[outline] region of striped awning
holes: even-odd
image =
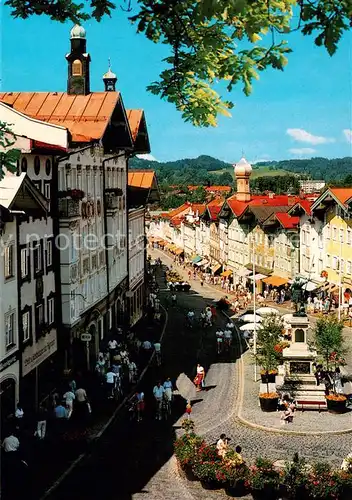
[[[192,259],[192,263],[195,264],[201,261],[202,259],[203,258],[198,255],[197,255]]]

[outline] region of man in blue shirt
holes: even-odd
[[[156,402],[156,419],[162,420],[161,412],[161,408],[163,396],[165,391],[163,386],[162,386],[160,381],[159,381],[153,390],[153,394],[155,398]]]
[[[58,404],[55,408],[54,410],[55,418],[58,419],[67,419],[68,415],[68,413],[66,409],[62,404]]]

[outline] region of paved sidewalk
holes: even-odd
[[[34,437],[35,422],[29,422],[20,437],[21,453],[26,460],[30,467],[32,498],[39,498],[57,479],[66,470],[83,454],[87,453],[91,448],[94,442],[118,408],[124,403],[125,399],[133,390],[133,386],[126,381],[124,385],[124,394],[117,400],[107,400],[105,386],[100,382],[95,374],[88,374],[82,380],[82,385],[86,390],[91,405],[92,411],[84,426],[74,420],[74,412],[71,420],[67,421],[63,432],[58,436],[55,431],[56,421],[48,420],[46,439],[41,442]],[[143,341],[148,337],[151,342],[159,338],[165,324],[165,316],[162,312],[161,322],[150,322],[146,318],[134,329],[136,337]],[[142,355],[134,354],[133,358],[136,362],[139,376],[150,362],[150,358]],[[10,492],[8,495],[3,493],[2,499],[12,498]]]

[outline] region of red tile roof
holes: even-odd
[[[307,215],[311,215],[311,207],[313,202],[311,200],[305,199],[299,199],[296,204],[292,206],[292,207],[289,211],[289,213],[294,213],[296,208],[301,207],[303,210]]]
[[[297,228],[298,225],[300,220],[300,217],[296,216],[290,216],[288,213],[284,212],[279,212],[275,214],[275,215],[278,221],[279,221],[283,228],[288,229],[293,229]]]
[[[211,192],[216,191],[229,193],[231,191],[231,187],[229,186],[223,186],[213,185],[215,186],[210,186],[205,188],[206,191]]]
[[[236,194],[227,199],[227,203],[230,208],[237,217],[238,217],[243,213],[247,206],[268,206],[272,207],[279,206],[285,206],[289,207],[295,204],[299,200],[299,196],[283,195],[275,195],[271,196],[267,195],[252,195],[251,200],[247,202],[239,201],[236,198]]]
[[[9,104],[15,109],[33,118],[46,122],[63,126],[69,130],[72,136],[73,142],[88,142],[102,138],[114,110],[120,98],[120,92],[94,92],[87,95],[70,95],[64,92],[9,92],[5,93],[0,93],[0,101]]]
[[[134,141],[136,140],[141,122],[143,118],[143,110],[139,109],[135,110],[131,110],[126,110],[126,112],[130,127],[133,140]]]
[[[352,188],[329,188],[330,192],[342,203],[345,204],[352,196]]]
[[[155,178],[155,172],[151,170],[132,170],[128,172],[128,185],[132,187],[148,189],[152,188]]]

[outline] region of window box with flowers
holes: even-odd
[[[58,194],[58,198],[69,198],[75,200],[81,200],[84,198],[85,194],[82,190],[78,189],[69,189],[67,190],[59,191]]]

